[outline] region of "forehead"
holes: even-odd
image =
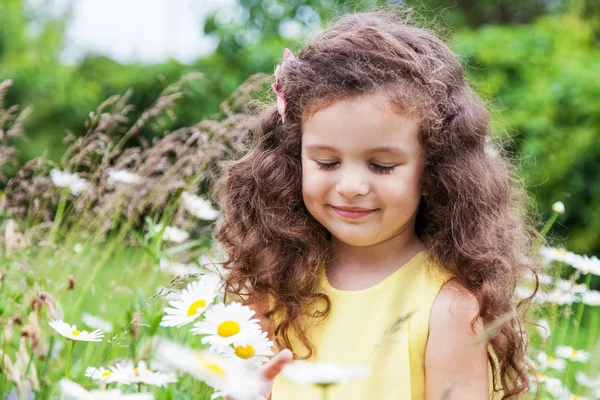
[[[383,151],[393,149],[401,150],[406,153],[412,153],[419,150],[419,120],[400,114],[386,97],[378,95],[369,95],[349,99],[339,100],[315,112],[302,123],[302,149],[317,149],[327,147],[341,150],[354,151]]]

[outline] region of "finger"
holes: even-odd
[[[277,375],[281,372],[284,366],[292,361],[293,356],[292,352],[288,349],[284,349],[274,357],[261,368],[261,372],[267,380],[274,380]]]

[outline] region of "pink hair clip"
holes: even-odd
[[[285,99],[285,95],[281,87],[279,72],[280,74],[280,69],[287,61],[295,58],[291,51],[285,47],[283,60],[281,64],[277,65],[274,75],[275,75],[275,81],[272,85],[272,90],[276,93],[277,97],[277,107],[283,123],[285,123],[285,118],[286,108],[287,104]]]

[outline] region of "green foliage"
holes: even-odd
[[[206,166],[235,146],[236,126],[241,120],[238,112],[248,114],[247,97],[226,102],[233,110],[226,112],[220,102],[251,75],[262,71],[269,77],[285,46],[296,50],[301,44],[279,35],[279,23],[287,18],[297,18],[311,6],[319,10],[318,23],[339,12],[355,10],[373,3],[329,1],[289,2],[240,0],[251,16],[247,29],[261,28],[262,40],[239,43],[238,26],[223,26],[213,17],[204,29],[222,38],[217,52],[188,66],[172,61],[156,65],[123,65],[104,57],[89,57],[73,67],[59,64],[65,20],[46,20],[38,37],[28,35],[22,0],[5,0],[0,3],[0,78],[14,78],[14,84],[0,103],[0,116],[5,116],[11,104],[34,105],[34,112],[26,121],[27,141],[20,143],[22,162],[49,148],[51,159],[58,160],[63,153],[64,130],[71,130],[83,143],[65,156],[60,166],[71,172],[81,172],[94,185],[88,198],[81,194],[80,201],[54,187],[47,173],[59,164],[41,160],[8,186],[5,206],[18,201],[26,216],[35,215],[32,225],[22,219],[23,234],[7,220],[0,231],[5,239],[0,259],[0,326],[38,316],[43,344],[32,360],[40,378],[39,397],[58,396],[57,383],[66,367],[68,347],[51,356],[55,344],[65,342],[48,328],[47,322],[62,305],[65,319],[79,324],[85,311],[114,322],[115,331],[102,343],[77,346],[70,375],[88,388],[96,385],[83,376],[87,366],[106,366],[119,358],[148,359],[153,336],[167,337],[200,349],[200,338],[159,325],[170,289],[180,289],[194,274],[171,278],[161,266],[161,260],[194,261],[210,247],[210,227],[184,213],[179,200],[182,190],[202,191],[212,175],[203,172]],[[466,68],[473,84],[494,110],[493,122],[497,136],[506,133],[514,140],[509,149],[523,160],[518,166],[541,210],[550,210],[554,200],[564,201],[567,210],[550,236],[569,236],[569,248],[582,254],[600,251],[600,180],[598,175],[600,110],[600,50],[593,20],[570,14],[540,18],[533,25],[497,26],[459,29],[451,42]],[[598,349],[599,309],[580,304],[555,305],[549,315],[554,336],[546,349],[550,355],[561,343],[588,350]],[[158,399],[210,398],[211,388],[184,377],[179,384],[153,390]],[[144,177],[149,190],[140,185],[117,190],[105,179],[107,166],[125,168]],[[202,72],[205,78],[185,83],[186,97],[163,92],[165,85],[194,70]],[[181,244],[165,244],[163,227],[172,222],[189,230],[193,239]],[[584,367],[572,362],[561,378],[574,390],[576,371],[597,374],[599,365],[590,362]],[[0,349],[14,359],[20,340],[17,329],[8,336],[8,327],[0,335]],[[579,279],[567,265],[553,265],[552,276],[569,275],[573,283]],[[533,349],[541,349],[544,340],[530,325]],[[0,397],[16,387],[1,374]],[[260,98],[272,96],[264,82],[255,82]],[[264,16],[278,4],[285,8],[279,17]],[[596,286],[598,277],[590,274],[582,278],[586,286]],[[141,127],[131,140],[120,140],[134,126]],[[149,107],[151,116],[140,126],[135,122]],[[134,93],[116,97],[98,107],[108,96],[125,93],[130,86]],[[43,309],[32,307],[43,293],[46,304]],[[97,127],[111,118],[115,121],[111,129]],[[223,113],[234,122],[217,125]],[[126,114],[126,103],[135,105],[135,110]],[[168,107],[156,98],[169,98]],[[122,205],[133,205],[129,215]],[[10,189],[23,195],[16,200]],[[153,200],[148,207],[140,198]],[[121,151],[123,142],[130,157]],[[153,144],[142,139],[157,138]],[[116,207],[98,208],[109,203]],[[162,222],[162,229],[151,229]]]
[[[451,38],[452,45],[467,68],[473,84],[494,109],[493,122],[498,131],[505,130],[515,141],[510,150],[523,159],[519,167],[541,210],[549,210],[553,201],[562,200],[567,208],[564,224],[555,226],[551,236],[564,238],[574,251],[597,255],[600,251],[600,180],[598,176],[600,99],[599,68],[600,51],[597,1],[577,0],[550,2],[487,2],[430,0],[406,2],[415,7],[418,21],[441,32],[458,26]],[[66,130],[82,136],[88,113],[109,96],[134,89],[130,101],[136,107],[129,117],[134,120],[149,107],[165,85],[190,72],[201,72],[206,77],[187,85],[188,96],[178,100],[172,114],[178,117],[162,116],[143,128],[140,134],[148,139],[218,114],[220,101],[255,72],[272,73],[286,46],[296,51],[301,45],[299,40],[282,37],[281,25],[295,20],[310,34],[323,27],[330,18],[345,12],[396,3],[383,0],[356,1],[326,0],[294,1],[270,0],[239,0],[242,19],[225,20],[215,12],[206,22],[203,31],[220,39],[216,52],[187,66],[173,60],[155,65],[124,65],[105,57],[89,56],[76,65],[61,65],[59,55],[62,47],[66,18],[42,19],[26,10],[24,0],[5,0],[0,3],[0,81],[9,78],[14,82],[8,93],[7,104],[33,105],[33,112],[24,123],[25,139],[18,144],[21,164],[46,151],[50,160],[57,161],[66,146],[62,141]],[[27,23],[36,22],[39,26],[37,35],[28,34]],[[527,21],[535,21],[529,25],[515,25]]]
[[[549,210],[554,201],[563,201],[566,206],[566,217],[562,226],[556,226],[552,236],[568,237],[570,246],[574,251],[598,253],[600,248],[600,174],[598,167],[600,156],[600,72],[600,48],[596,32],[591,24],[571,14],[562,16],[542,18],[532,25],[506,27],[488,26],[476,31],[463,30],[455,36],[454,48],[468,67],[471,79],[478,90],[498,112],[494,114],[496,126],[506,125],[508,132],[514,140],[512,150],[521,156],[520,170],[526,181],[529,189],[536,197],[540,210]]]

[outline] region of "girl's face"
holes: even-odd
[[[402,236],[407,244],[415,236],[414,225],[421,195],[420,179],[423,168],[423,157],[418,138],[418,121],[402,116],[392,110],[392,105],[384,96],[369,95],[353,99],[339,101],[316,113],[302,124],[302,189],[304,202],[310,213],[337,239],[354,246],[370,246]],[[361,208],[367,212],[343,211],[344,208]]]

